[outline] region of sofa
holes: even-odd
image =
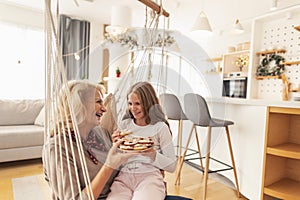
[[[44,140],[44,100],[0,100],[0,162],[4,162],[22,160],[28,159],[41,158]]]

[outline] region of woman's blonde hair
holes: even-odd
[[[72,80],[67,83],[67,87],[63,87],[60,92],[58,98],[56,102],[55,117],[59,120],[53,120],[56,121],[54,128],[56,132],[59,130],[64,130],[68,132],[68,128],[72,133],[74,130],[73,124],[76,122],[78,126],[83,123],[86,119],[87,114],[86,107],[87,103],[96,103],[94,102],[88,102],[91,96],[95,96],[96,90],[99,90],[103,95],[103,86],[98,84],[94,84],[85,80]],[[71,113],[74,112],[75,121],[72,120]],[[50,135],[54,135],[53,131]]]

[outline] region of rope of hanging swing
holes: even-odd
[[[156,14],[164,15],[165,17],[169,17],[169,13],[163,9],[162,10],[162,6],[157,4],[154,2],[150,0],[137,0],[139,1],[152,9],[158,13]]]

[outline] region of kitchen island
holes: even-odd
[[[240,190],[241,194],[247,198],[253,200],[259,200],[261,195],[264,154],[265,137],[267,126],[266,124],[268,107],[296,108],[300,108],[300,102],[296,101],[275,101],[255,99],[244,99],[221,97],[223,98],[206,98],[212,117],[234,121],[234,125],[230,126],[231,139],[236,165]],[[212,131],[211,157],[225,162],[229,164],[231,163],[228,149],[226,135],[223,128],[213,128]],[[205,149],[204,144],[206,133],[206,128],[198,128],[198,133],[200,137],[201,149]],[[183,145],[185,145],[185,140],[189,132],[192,123],[186,121],[183,126]],[[231,169],[230,171],[218,172],[225,176],[234,183],[234,177]],[[212,162],[210,167],[217,168],[220,167]],[[196,142],[193,142],[193,148],[196,149]],[[202,152],[203,155],[206,152]]]

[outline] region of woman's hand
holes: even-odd
[[[119,146],[122,142],[122,140],[117,140],[113,145],[111,149],[109,151],[106,160],[104,164],[109,167],[115,169],[117,169],[120,165],[125,163],[129,158],[136,155],[135,153],[127,153],[118,151],[118,148]]]
[[[114,131],[112,135],[112,139],[113,143],[115,143],[121,139],[122,137],[120,133],[122,132],[119,130],[115,130],[117,131]]]

